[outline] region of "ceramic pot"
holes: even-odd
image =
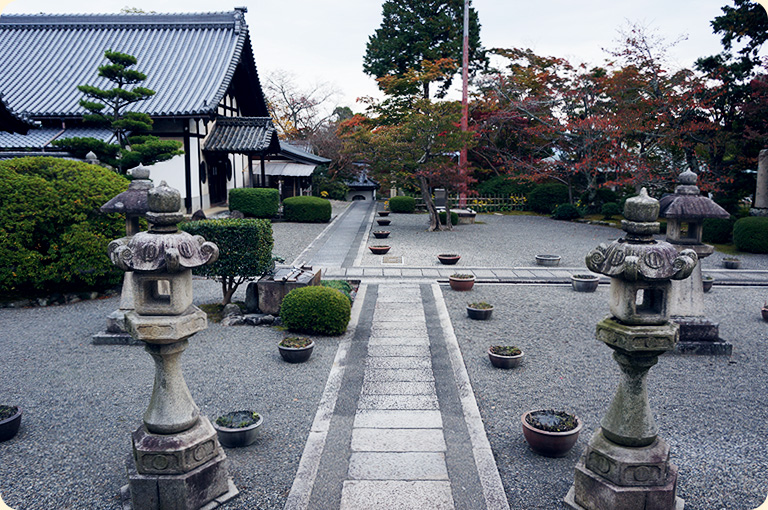
[[[376,220],[379,226],[386,226],[390,225],[391,221],[392,220],[386,219],[378,219]]]
[[[761,310],[761,314],[764,321],[768,322],[768,308],[764,307]]]
[[[597,289],[599,282],[599,277],[595,275],[572,275],[571,277],[572,287],[574,291],[579,292],[593,292]]]
[[[465,279],[461,278],[455,278],[450,275],[449,280],[450,287],[454,290],[459,291],[467,291],[471,290],[475,282],[475,277]]]
[[[714,281],[714,278],[710,277],[703,277],[702,281],[703,291],[703,292],[707,293],[708,292],[712,289]]]
[[[440,254],[436,256],[442,264],[447,265],[455,265],[459,260],[461,258],[460,255],[454,254]]]
[[[373,233],[374,237],[379,239],[386,238],[390,235],[390,231],[373,231]]]
[[[492,365],[497,368],[505,369],[514,368],[520,365],[524,355],[522,351],[519,355],[513,356],[506,356],[493,353],[489,347],[488,353],[489,359]]]
[[[296,348],[292,347],[286,347],[278,344],[278,348],[281,356],[286,362],[293,363],[301,363],[307,361],[310,357],[313,351],[315,344],[313,340],[308,346]]]
[[[567,454],[577,441],[579,433],[582,428],[582,422],[575,416],[577,424],[576,428],[570,431],[564,432],[550,432],[538,429],[532,426],[527,422],[526,417],[531,413],[537,411],[528,411],[521,417],[524,436],[529,445],[533,451],[541,455],[549,457],[561,457]]]
[[[382,217],[386,217],[389,216],[390,212],[391,211],[378,211],[378,215]]]
[[[369,246],[370,251],[374,254],[377,255],[381,255],[385,254],[390,250],[390,246]]]
[[[248,426],[239,428],[230,428],[219,425],[214,421],[213,425],[217,433],[220,444],[230,448],[247,446],[254,443],[258,437],[259,428],[263,422],[263,416],[259,415],[258,421]]]
[[[723,264],[725,268],[730,269],[737,269],[740,267],[741,261],[739,260],[731,260],[723,259]]]
[[[485,309],[483,308],[474,308],[468,305],[467,310],[468,318],[476,320],[489,320],[493,311],[493,307]]]
[[[536,255],[536,261],[537,265],[551,267],[558,266],[560,262],[561,258],[559,255],[544,254],[542,255]]]
[[[15,405],[16,409],[16,413],[12,416],[1,421],[0,422],[0,442],[12,439],[17,433],[20,427],[22,415],[22,409]]]

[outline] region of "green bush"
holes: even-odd
[[[323,280],[320,285],[338,290],[348,298],[351,306],[352,300],[351,293],[352,289],[352,285],[348,282],[344,280]]]
[[[341,201],[346,201],[349,187],[338,179],[330,179],[327,175],[327,167],[318,167],[312,176],[312,189],[313,195]],[[321,195],[324,191],[328,196]]]
[[[558,183],[550,183],[537,186],[527,195],[527,203],[529,208],[536,212],[547,214],[552,214],[558,205],[569,202],[568,188],[566,185]]]
[[[576,207],[570,204],[559,204],[556,208],[553,214],[553,218],[559,220],[572,220],[581,217],[581,213]]]
[[[298,222],[321,223],[330,221],[332,209],[329,201],[322,198],[310,196],[298,196],[287,198],[283,201],[283,218],[287,221]]]
[[[280,316],[283,323],[288,329],[292,331],[310,334],[341,335],[346,331],[350,318],[351,311],[350,302],[342,293],[335,289],[323,286],[309,286],[292,290],[284,297],[280,311]]]
[[[271,221],[264,219],[238,219],[228,218],[184,223],[179,227],[193,235],[200,235],[207,241],[213,242],[219,247],[220,253],[217,262],[194,269],[194,274],[211,277],[222,284],[223,303],[227,304],[240,284],[258,277],[274,267],[272,256],[273,240]]]
[[[455,226],[456,225],[457,225],[459,220],[458,213],[451,211],[451,224]],[[446,223],[446,212],[441,210],[438,214],[440,223],[443,225],[447,224]]]
[[[731,218],[708,218],[703,221],[702,226],[702,241],[706,243],[727,244],[731,242],[734,225],[736,221],[732,216]]]
[[[602,205],[601,209],[601,213],[606,220],[610,219],[614,216],[622,215],[622,210],[620,205],[616,202],[607,202]]]
[[[527,195],[536,186],[531,180],[515,180],[509,176],[499,175],[491,178],[477,185],[477,190],[480,196],[489,195],[501,195],[505,196],[514,195]]]
[[[736,247],[739,251],[764,254],[768,252],[768,217],[747,217],[739,219],[735,222],[733,230],[733,240]]]
[[[229,191],[229,209],[232,211],[239,211],[248,216],[259,218],[271,218],[277,215],[279,204],[279,190],[272,188],[236,188]]]
[[[415,206],[416,202],[413,197],[403,196],[396,196],[389,199],[389,210],[393,213],[404,213],[409,214],[415,212]]]
[[[107,246],[112,240],[125,236],[125,217],[119,214],[103,215],[97,209],[128,187],[128,180],[107,169],[81,162],[49,157],[26,157],[0,161],[0,262],[0,293],[21,295],[40,292],[66,292],[88,288],[103,288],[120,283],[123,272],[114,266],[107,255]]]

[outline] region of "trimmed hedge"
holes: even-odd
[[[338,290],[348,298],[351,306],[352,300],[351,293],[352,289],[352,285],[345,280],[323,280],[320,285]]]
[[[451,211],[451,223],[453,226],[457,225],[459,220],[458,213]],[[446,223],[446,212],[441,210],[438,214],[440,223],[443,225],[447,224]]]
[[[732,216],[731,218],[705,218],[702,224],[702,241],[706,243],[727,244],[731,242],[734,225],[736,221]]]
[[[103,288],[120,283],[123,272],[114,266],[107,255],[107,246],[113,240],[125,236],[125,220],[123,214],[102,215],[98,209],[116,195],[126,190],[129,184],[128,180],[112,171],[86,163],[51,157],[26,157],[0,161],[0,262],[0,293],[25,294],[42,292],[59,292],[80,291],[86,288]]]
[[[623,212],[621,206],[616,202],[607,202],[602,205],[601,209],[601,213],[606,220],[610,219],[614,216],[622,215]]]
[[[569,202],[568,188],[566,185],[558,183],[541,184],[535,188],[527,195],[527,203],[529,208],[536,212],[547,214],[552,214],[557,206]]]
[[[288,198],[283,201],[283,218],[287,221],[298,222],[321,223],[330,221],[332,209],[330,201],[322,198],[310,196],[297,196]]]
[[[283,324],[291,331],[310,334],[339,335],[345,332],[351,316],[350,300],[336,289],[324,286],[309,286],[295,289],[289,292],[283,300],[280,311],[280,316]]]
[[[559,220],[571,220],[576,219],[581,217],[581,213],[574,205],[570,204],[559,204],[553,214],[553,218]]]
[[[272,256],[273,240],[271,221],[264,219],[243,219],[226,218],[182,223],[180,228],[193,235],[200,235],[207,241],[214,242],[220,249],[218,261],[192,270],[194,274],[213,278],[222,284],[223,304],[229,303],[232,295],[240,284],[258,277],[274,267]]]
[[[403,196],[396,196],[389,199],[389,210],[393,213],[404,213],[409,214],[415,211],[416,202],[413,197]]]
[[[531,180],[515,180],[505,175],[497,175],[477,185],[477,190],[480,195],[503,195],[507,196],[512,195],[527,195],[536,186]]]
[[[764,254],[768,252],[768,217],[747,217],[739,219],[735,222],[733,230],[733,240],[736,247],[739,251]]]
[[[271,218],[277,215],[279,204],[279,190],[272,188],[236,188],[229,191],[229,209],[232,211],[240,211],[249,216],[259,218]]]

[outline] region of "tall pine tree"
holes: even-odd
[[[377,78],[402,76],[409,72],[423,72],[423,61],[433,62],[451,58],[454,67],[452,72],[439,80],[440,87],[436,95],[443,98],[451,84],[452,78],[460,69],[462,58],[463,32],[463,0],[386,0],[383,5],[383,17],[381,25],[368,40],[363,66],[364,72]],[[470,7],[469,18],[469,28],[470,70],[476,70],[487,62],[480,42],[480,26],[476,10]],[[430,81],[421,82],[421,96],[427,100],[430,95]],[[402,93],[413,94],[413,89]]]

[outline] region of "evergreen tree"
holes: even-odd
[[[381,25],[368,40],[363,66],[364,72],[377,78],[401,76],[409,72],[423,72],[423,63],[449,59],[453,61],[453,71],[440,80],[441,86],[437,95],[442,98],[451,84],[453,75],[459,70],[462,59],[463,33],[463,0],[386,0],[383,5],[383,17]],[[471,70],[483,66],[486,60],[480,41],[480,26],[476,10],[470,7],[469,18],[469,57]],[[420,83],[422,97],[428,100],[430,93],[430,81]],[[402,93],[413,94],[413,89]]]
[[[55,141],[54,145],[65,149],[82,158],[92,150],[101,161],[115,167],[121,173],[140,164],[147,165],[167,160],[176,155],[183,153],[180,142],[169,140],[164,141],[155,136],[149,135],[153,122],[148,114],[126,110],[131,105],[154,96],[155,91],[138,85],[129,89],[128,86],[138,84],[146,80],[146,74],[131,68],[138,62],[132,55],[106,50],[105,57],[110,63],[98,67],[98,75],[115,84],[115,88],[103,89],[90,85],[81,85],[77,88],[87,97],[78,103],[89,112],[83,116],[83,121],[108,128],[114,133],[115,143],[107,143],[94,138],[67,138]]]

